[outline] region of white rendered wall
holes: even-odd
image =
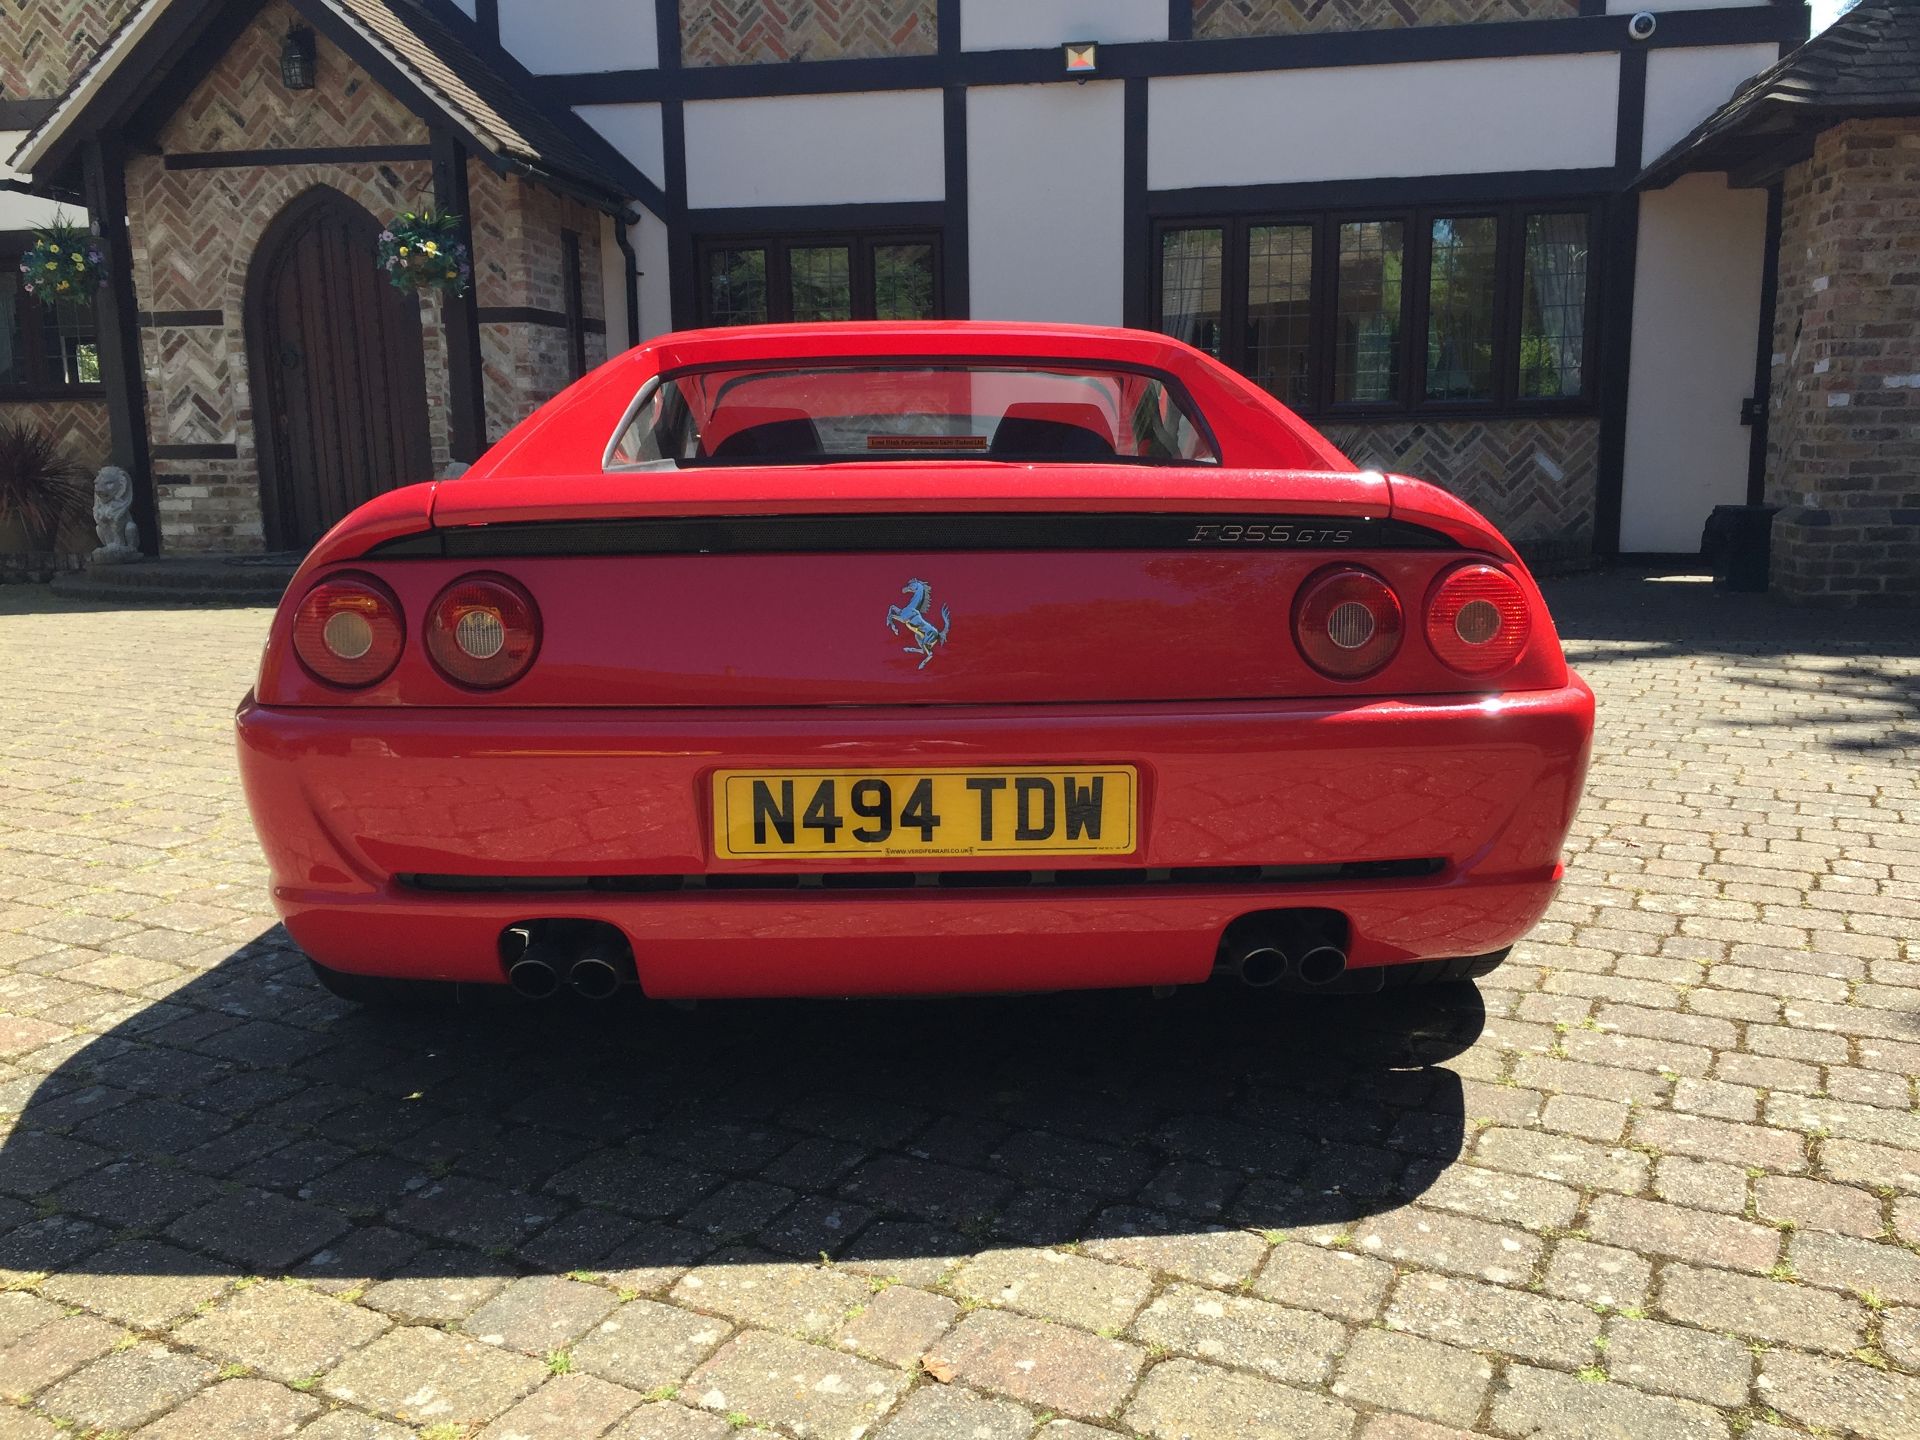
[[[1739,7],[1753,5],[1757,0],[1607,0],[1607,14],[1630,14],[1646,11],[1657,14],[1668,11]]]
[[[1226,75],[1156,78],[1150,82],[1149,187],[1155,191],[1211,186],[1610,166],[1614,160],[1619,65],[1615,53],[1414,63]]]
[[[1124,95],[1120,81],[974,88],[967,95],[970,303],[973,317],[1120,324],[1124,312]]]
[[[87,212],[76,204],[65,204],[7,189],[0,189],[0,230],[27,230],[50,224],[58,217],[80,225],[87,224]],[[27,131],[0,131],[0,181],[23,181],[27,178],[15,171],[6,163],[27,135]]]
[[[664,187],[666,171],[664,153],[662,107],[657,103],[623,103],[573,107],[575,112],[601,134],[648,178]]]
[[[935,89],[691,102],[685,108],[689,205],[693,208],[931,201],[944,199],[944,125],[941,93]]]
[[[1760,189],[1728,190],[1721,174],[1693,175],[1642,196],[1634,299],[1620,544],[1624,552],[1693,552],[1699,548],[1703,523],[1716,504],[1745,503],[1750,431],[1739,423],[1741,402],[1753,392],[1763,262],[1766,196]]]
[[[500,44],[533,73],[567,73],[654,68],[658,66],[658,34],[653,0],[499,0]]]
[[[640,275],[639,286],[640,331],[635,341],[643,341],[672,330],[670,272],[670,251],[666,225],[655,216],[644,212],[631,230]]]
[[[961,42],[963,51],[1047,47],[1071,41],[1119,42],[1165,40],[1168,34],[1168,6],[1164,0],[961,0]]]
[[[1780,50],[1773,42],[1731,46],[1682,47],[1652,50],[1648,55],[1645,123],[1640,164],[1649,164],[1733,96],[1737,86],[1776,61]]]

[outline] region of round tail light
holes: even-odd
[[[1403,617],[1398,597],[1385,580],[1369,571],[1355,567],[1339,566],[1320,572],[1305,585],[1296,604],[1294,625],[1297,645],[1309,663],[1322,674],[1342,680],[1360,679],[1379,671],[1396,654],[1402,637]]]
[[[493,689],[509,685],[521,677],[533,662],[540,643],[539,615],[530,595],[516,583],[497,575],[473,575],[457,580],[441,592],[429,609],[426,626],[426,645],[433,662],[451,681],[470,688]]]
[[[380,681],[392,670],[401,653],[406,633],[399,603],[387,588],[369,576],[341,573],[320,582],[304,596],[295,613],[291,640],[296,656],[309,672],[325,683],[348,688],[364,688]]]
[[[1437,585],[1426,607],[1425,628],[1430,646],[1441,661],[1460,674],[1486,677],[1516,663],[1526,646],[1531,632],[1531,608],[1522,587],[1508,572],[1489,564],[1466,564],[1447,573]]]

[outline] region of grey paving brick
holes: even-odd
[[[949,1365],[958,1379],[991,1392],[1003,1394],[1034,1407],[1091,1420],[1113,1413],[1131,1388],[1145,1358],[1139,1347],[1046,1322],[992,1310],[979,1310],[967,1316],[929,1350],[929,1359]]]
[[[1126,1326],[1146,1302],[1153,1289],[1152,1277],[1137,1269],[1054,1250],[1011,1249],[988,1251],[959,1270],[949,1281],[954,1292],[963,1298],[996,1305],[1090,1330],[1114,1333]]]
[[[1255,1370],[1273,1379],[1311,1386],[1326,1378],[1333,1357],[1347,1340],[1345,1328],[1325,1316],[1245,1296],[1226,1294],[1187,1284],[1175,1284],[1156,1297],[1133,1324],[1132,1336],[1149,1345],[1200,1359]]]
[[[636,1299],[622,1305],[571,1348],[574,1364],[580,1369],[643,1392],[680,1382],[727,1338],[733,1328],[723,1319],[694,1313],[647,1299]]]
[[[1091,1237],[1081,1243],[1082,1252],[1094,1258],[1170,1274],[1216,1286],[1236,1285],[1251,1275],[1266,1258],[1269,1248],[1261,1238],[1245,1231],[1178,1223],[1165,1215],[1132,1207],[1114,1207],[1095,1218]]]
[[[1388,1330],[1360,1330],[1339,1364],[1339,1372],[1330,1389],[1335,1396],[1452,1424],[1469,1426],[1476,1420],[1493,1377],[1493,1368],[1481,1355]]]
[[[1669,1317],[1706,1328],[1771,1342],[1845,1354],[1853,1351],[1863,1340],[1867,1311],[1859,1302],[1809,1286],[1669,1263],[1664,1269],[1656,1290],[1656,1309]]]
[[[642,1395],[590,1375],[564,1374],[554,1377],[483,1429],[477,1440],[598,1440],[641,1403]]]
[[[1864,1365],[1781,1350],[1763,1357],[1758,1385],[1762,1401],[1789,1418],[1807,1426],[1880,1440],[1913,1440],[1920,1435],[1920,1381],[1911,1375],[1879,1372]]]
[[[876,1294],[844,1324],[838,1342],[845,1348],[895,1366],[911,1368],[959,1315],[959,1306],[948,1298],[901,1285],[892,1285]]]
[[[315,1398],[263,1379],[230,1379],[215,1384],[139,1431],[137,1440],[271,1440],[295,1434],[325,1407]]]
[[[1556,1244],[1543,1278],[1542,1287],[1547,1294],[1588,1304],[1618,1309],[1640,1306],[1645,1299],[1651,1279],[1651,1265],[1647,1260],[1631,1251],[1568,1238]]]
[[[345,1360],[324,1379],[321,1388],[328,1396],[410,1423],[473,1424],[491,1419],[538,1386],[547,1376],[545,1363],[426,1327],[393,1328]]]
[[[1605,1364],[1614,1379],[1636,1387],[1733,1410],[1747,1403],[1753,1372],[1753,1358],[1745,1344],[1724,1336],[1650,1320],[1615,1317],[1608,1322]]]
[[[674,1301],[750,1323],[818,1339],[836,1333],[853,1310],[869,1300],[870,1288],[857,1276],[815,1265],[801,1265],[758,1252],[729,1251],[685,1275],[669,1292]]]
[[[1546,1248],[1542,1240],[1524,1231],[1437,1211],[1406,1207],[1366,1220],[1356,1230],[1352,1243],[1359,1254],[1379,1257],[1397,1265],[1455,1273],[1507,1284],[1523,1283]]]
[[[1270,1257],[1253,1284],[1254,1294],[1295,1307],[1312,1309],[1355,1322],[1376,1317],[1395,1275],[1392,1266],[1382,1260],[1306,1243],[1287,1243],[1273,1248]]]
[[[111,1352],[85,1366],[39,1395],[37,1404],[55,1418],[74,1422],[84,1430],[134,1430],[173,1408],[215,1378],[215,1367],[197,1357],[173,1352],[158,1343],[148,1342]]]
[[[616,1294],[601,1286],[554,1276],[529,1276],[513,1282],[466,1318],[464,1329],[482,1342],[537,1355],[564,1348],[587,1333],[619,1304]]]
[[[1652,1395],[1618,1384],[1588,1383],[1568,1374],[1516,1364],[1508,1369],[1504,1387],[1493,1402],[1493,1423],[1499,1433],[1550,1440],[1724,1440],[1729,1433],[1728,1423],[1713,1410],[1693,1402]]]
[[[878,1440],[1028,1440],[1036,1419],[1030,1411],[1009,1401],[991,1399],[962,1390],[935,1385],[916,1390],[886,1421],[877,1433]]]
[[[1545,1363],[1577,1367],[1591,1361],[1594,1341],[1601,1332],[1601,1319],[1586,1306],[1459,1278],[1414,1274],[1404,1278],[1386,1312],[1388,1325],[1464,1348],[1490,1349]]]
[[[809,1434],[852,1436],[869,1428],[892,1404],[907,1382],[899,1372],[833,1350],[752,1330],[727,1344],[688,1379],[682,1397],[708,1410],[730,1416],[736,1415]]]
[[[1322,1396],[1247,1375],[1223,1371],[1179,1358],[1156,1364],[1125,1411],[1126,1426],[1156,1440],[1345,1440],[1352,1426],[1352,1412]]]
[[[386,1318],[376,1312],[327,1297],[295,1284],[267,1281],[239,1290],[207,1313],[177,1328],[176,1339],[217,1360],[239,1364],[286,1383],[309,1378],[334,1367],[343,1357],[389,1328]]]
[[[1760,1273],[1768,1272],[1780,1257],[1781,1237],[1776,1230],[1730,1216],[1708,1214],[1678,1206],[1620,1196],[1599,1196],[1592,1205],[1587,1226],[1596,1240],[1641,1253]]]

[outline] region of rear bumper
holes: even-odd
[[[628,934],[646,992],[659,997],[950,992],[1199,982],[1210,973],[1221,930],[1249,911],[1302,907],[1336,909],[1348,917],[1354,967],[1496,951],[1527,932],[1551,900],[1590,751],[1592,693],[1575,677],[1565,688],[1471,701],[1296,702],[804,711],[273,709],[245,701],[237,719],[243,782],[271,869],[275,902],[296,942],[323,965],[357,973],[498,982],[497,937],[508,924],[558,916],[606,921]],[[717,876],[762,870],[902,870],[901,862],[779,863],[714,861],[706,798],[715,768],[941,766],[1113,762],[1141,769],[1140,853],[1076,864],[1156,875],[1083,885],[1064,872],[1047,888],[624,891],[581,887],[567,877]],[[1414,860],[1437,861],[1433,873],[1403,878],[1271,881],[1162,875],[1198,867],[1347,866]],[[550,886],[538,892],[421,890],[399,878],[424,874]],[[946,867],[1005,869],[1005,858]]]

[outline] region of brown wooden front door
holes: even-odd
[[[420,304],[414,293],[395,289],[375,269],[379,225],[369,213],[339,193],[320,188],[291,203],[264,234],[249,273],[247,325],[259,440],[263,515],[270,549],[304,549],[350,510],[382,491],[432,477]]]

